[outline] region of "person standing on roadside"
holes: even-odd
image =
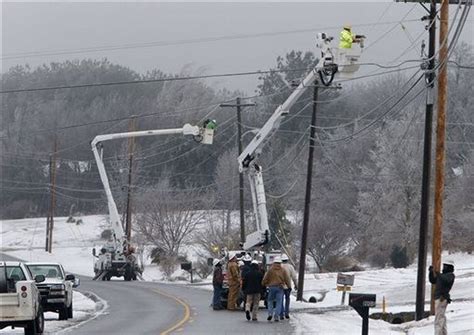
[[[227,275],[229,290],[228,292],[227,309],[231,311],[237,310],[237,297],[238,299],[241,283],[240,270],[237,262],[235,253],[229,253],[229,260],[227,270]]]
[[[250,321],[251,317],[250,311],[252,314],[252,321],[258,321],[257,316],[262,288],[263,275],[259,268],[259,263],[255,260],[251,261],[249,270],[245,272],[242,278],[242,287],[246,300],[245,307],[246,319]]]
[[[282,302],[282,309],[280,314],[280,318],[281,320],[285,317],[286,319],[290,319],[289,318],[290,297],[292,289],[291,285],[284,289],[284,292]],[[289,257],[285,254],[283,254],[281,258],[282,260],[282,268],[287,272],[294,284],[295,289],[297,288],[298,284],[296,271],[292,264],[287,261],[289,261]]]
[[[222,269],[222,265],[219,259],[214,259],[213,262],[214,269],[213,276],[213,290],[214,288],[213,297],[213,309],[216,310],[222,310],[223,308],[221,302],[222,289],[224,276],[223,275]]]
[[[448,259],[443,265],[442,273],[436,272],[432,266],[429,267],[429,279],[430,283],[435,284],[435,290],[434,294],[435,302],[435,319],[434,323],[435,329],[435,335],[448,335],[447,331],[446,316],[445,316],[447,305],[451,302],[450,291],[454,283],[455,278],[454,271],[454,262]]]
[[[291,287],[291,282],[289,274],[282,268],[281,263],[281,257],[277,256],[274,260],[270,268],[266,273],[262,281],[262,286],[267,286],[268,290],[267,305],[268,311],[268,315],[267,320],[271,321],[274,316],[274,322],[278,322],[281,312],[282,305],[283,291],[284,287]]]

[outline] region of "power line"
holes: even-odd
[[[110,51],[127,49],[144,48],[170,46],[188,44],[195,44],[222,41],[228,41],[232,40],[274,36],[313,32],[324,30],[337,29],[341,27],[339,26],[318,27],[285,31],[271,32],[252,34],[227,35],[214,37],[207,37],[195,39],[186,39],[174,41],[161,41],[142,43],[124,44],[118,45],[100,46],[66,50],[46,51],[36,51],[2,55],[0,59],[5,60],[10,59],[36,57],[73,54],[94,52],[103,51]],[[416,19],[411,19],[409,20],[387,22],[381,22],[357,24],[353,24],[353,27],[367,27],[371,28],[377,25],[388,25],[403,22],[416,22],[420,20]]]

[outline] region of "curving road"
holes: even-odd
[[[127,282],[121,280],[103,281],[93,281],[89,278],[80,276],[81,284],[78,290],[82,292],[90,292],[106,301],[107,306],[104,312],[91,320],[60,332],[62,333],[84,335],[103,334],[124,335],[153,334],[287,334],[295,333],[292,324],[287,321],[276,323],[270,323],[266,321],[266,310],[260,310],[259,315],[260,322],[247,322],[243,312],[215,311],[209,308],[212,292],[192,285],[177,285],[135,281]],[[14,258],[0,253],[0,260],[18,260]]]
[[[225,334],[293,334],[293,326],[287,321],[276,323],[270,323],[266,321],[266,310],[261,310],[259,314],[260,322],[247,322],[243,312],[215,311],[209,307],[212,292],[197,288],[191,285],[180,285],[162,284],[147,282],[127,282],[121,281],[99,282],[84,280],[81,284],[81,291],[90,291],[108,301],[108,313],[99,317],[72,331],[72,334]]]

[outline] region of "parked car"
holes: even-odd
[[[59,320],[66,320],[69,318],[73,318],[73,288],[79,286],[79,279],[76,279],[74,275],[70,274],[66,274],[62,265],[58,263],[44,262],[24,263],[32,276],[43,275],[46,279],[37,285],[41,296],[41,301],[44,311],[51,311],[59,314]]]
[[[45,279],[43,275],[37,275],[34,279],[23,263],[19,262],[0,262],[0,329],[7,327],[23,327],[26,335],[42,334],[44,329],[44,317],[40,294],[36,285],[40,283]]]

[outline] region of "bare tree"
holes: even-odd
[[[198,189],[190,188],[184,190],[172,189],[168,179],[165,179],[153,187],[148,189],[141,195],[137,201],[139,208],[138,213],[136,217],[135,230],[144,237],[147,242],[152,244],[161,251],[168,258],[176,259],[183,245],[190,240],[195,229],[203,220],[206,212],[197,209],[203,206],[202,199]]]
[[[238,177],[237,154],[237,150],[234,148],[227,151],[220,156],[217,164],[215,180],[216,186],[216,194],[219,208],[222,210],[222,222],[223,226],[220,230],[227,235],[231,235],[231,213],[238,208],[239,195],[238,194]]]
[[[219,257],[221,248],[226,248],[229,250],[234,250],[239,248],[240,235],[239,234],[239,229],[236,225],[228,227],[225,225],[221,225],[218,220],[213,220],[213,217],[223,215],[220,213],[214,213],[209,215],[207,223],[200,229],[196,233],[195,241],[201,248],[205,252],[196,252],[202,257]]]
[[[402,247],[406,247],[409,256],[413,257],[416,251],[417,236],[416,231],[419,219],[421,160],[422,145],[421,141],[411,140],[421,137],[419,122],[421,113],[416,113],[415,109],[409,109],[404,117],[399,120],[394,120],[384,129],[379,132],[375,149],[371,151],[371,160],[375,165],[366,167],[362,171],[367,178],[366,185],[361,185],[357,207],[358,235],[360,246],[367,251],[367,246],[382,253],[387,257],[390,253],[392,245],[398,244]]]

